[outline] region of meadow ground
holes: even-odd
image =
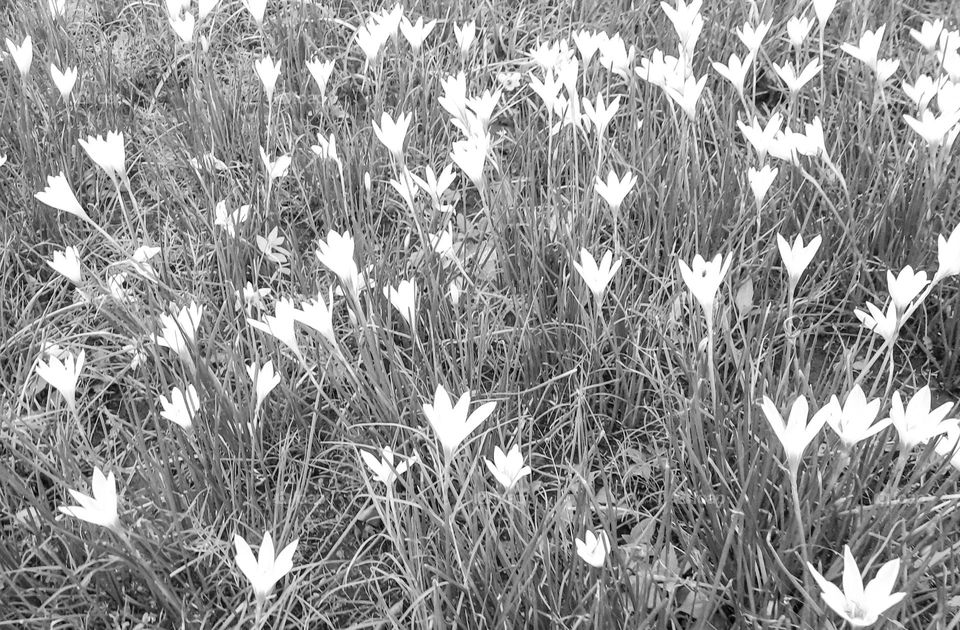
[[[0,628],[726,628],[960,628],[960,429],[952,403],[960,397],[960,212],[955,142],[960,126],[960,9],[952,2],[864,0],[742,0],[685,5],[636,1],[353,4],[283,0],[41,0],[3,3],[0,17],[0,348]]]

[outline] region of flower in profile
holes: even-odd
[[[761,22],[755,26],[745,22],[742,28],[738,28],[736,32],[737,36],[748,49],[752,57],[756,58],[762,45],[762,41],[769,31],[773,21]]]
[[[925,386],[917,391],[904,409],[899,390],[893,394],[889,419],[898,432],[903,450],[909,451],[933,437],[940,435],[957,426],[958,419],[945,419],[952,409],[953,403],[945,403],[935,409],[931,409],[931,392],[929,386]]]
[[[595,178],[595,189],[616,212],[621,206],[623,201],[636,184],[637,178],[633,173],[628,170],[621,179],[612,168],[608,173],[606,183],[598,177]]]
[[[752,167],[748,168],[747,177],[750,186],[755,198],[758,209],[762,206],[763,201],[779,172],[779,168],[771,168],[768,164],[764,164],[760,171]]]
[[[318,57],[306,62],[307,68],[317,85],[321,95],[321,102],[326,102],[326,90],[335,65],[335,60],[321,61]]]
[[[220,227],[232,238],[236,237],[239,226],[249,218],[250,206],[246,204],[241,206],[236,210],[232,212],[227,211],[226,201],[222,200],[217,203],[214,213],[215,213],[214,225]]]
[[[794,48],[799,50],[806,39],[812,26],[812,20],[804,16],[792,16],[787,23],[787,28],[788,38]]]
[[[367,450],[361,448],[360,453],[361,458],[373,474],[374,479],[384,484],[389,492],[399,476],[408,470],[411,466],[420,460],[417,455],[395,464],[395,455],[391,447],[387,446],[381,449],[381,456],[379,460],[374,454]]]
[[[484,186],[484,168],[490,139],[485,135],[481,134],[467,139],[454,142],[451,154],[451,159],[478,188],[482,190]]]
[[[28,34],[19,46],[15,44],[9,39],[5,40],[7,49],[9,50],[10,54],[22,77],[26,77],[30,70],[32,63],[33,51],[32,39]]]
[[[836,395],[832,396],[828,406],[833,409],[827,416],[827,422],[837,434],[846,448],[852,448],[855,444],[876,434],[891,424],[890,419],[885,419],[879,422],[874,422],[879,412],[881,403],[880,399],[874,399],[868,402],[864,393],[859,385],[855,385],[848,395],[842,407]]]
[[[35,198],[46,205],[58,210],[72,214],[82,219],[90,221],[89,217],[80,204],[73,192],[63,172],[55,176],[47,176],[47,187],[42,191],[35,194]]]
[[[469,21],[464,23],[462,27],[458,27],[455,23],[453,26],[455,37],[462,55],[464,58],[468,54],[476,35],[476,25],[474,21]]]
[[[276,179],[284,177],[287,173],[292,162],[291,156],[286,154],[280,155],[274,162],[269,158],[261,145],[260,152],[261,160],[266,170],[268,182],[271,183]]]
[[[732,84],[737,91],[738,95],[744,97],[744,85],[747,74],[754,60],[752,56],[748,55],[742,61],[737,54],[731,54],[727,64],[719,62],[712,62],[712,65],[716,72]]]
[[[254,68],[261,81],[268,102],[272,102],[275,89],[276,83],[280,74],[282,59],[274,63],[271,56],[267,55],[266,57],[254,62]]]
[[[430,165],[425,168],[425,180],[412,173],[411,176],[414,182],[425,192],[429,195],[433,203],[434,207],[439,209],[442,205],[441,199],[456,179],[458,174],[453,171],[453,163],[447,163],[438,176]]]
[[[915,29],[910,29],[909,34],[915,40],[929,53],[934,52],[944,28],[944,19],[937,19],[932,22],[926,19],[919,30]]]
[[[930,74],[920,74],[915,80],[913,84],[902,82],[902,88],[906,96],[911,99],[921,114],[921,119],[923,118],[922,113],[926,110],[933,98],[937,96],[942,87],[947,84],[947,77],[941,75],[936,80]],[[910,125],[916,130],[916,126]],[[939,116],[936,118],[943,118],[943,116]]]
[[[220,0],[198,0],[198,10],[199,18],[202,22],[216,7]]]
[[[590,565],[596,568],[602,567],[611,547],[605,531],[600,531],[599,535],[595,535],[593,531],[587,530],[583,539],[575,539],[576,551],[580,558]]]
[[[203,308],[192,301],[188,306],[181,308],[175,317],[168,314],[160,314],[161,334],[154,336],[157,344],[172,350],[182,357],[189,357],[189,344],[196,344],[196,333],[202,317]]]
[[[928,283],[926,272],[914,272],[912,267],[908,265],[896,277],[891,271],[887,270],[887,282],[892,301],[899,313],[903,313],[914,299]]]
[[[63,100],[67,101],[75,85],[77,78],[77,68],[68,68],[62,72],[55,64],[51,64],[50,69],[52,79]]]
[[[755,150],[759,163],[764,163],[771,146],[774,142],[777,135],[780,131],[783,123],[783,117],[779,112],[775,112],[770,117],[765,126],[761,126],[757,118],[754,117],[752,124],[748,126],[738,120],[737,124],[743,135]]]
[[[59,391],[71,411],[76,413],[76,394],[77,382],[85,360],[85,353],[82,349],[79,354],[75,357],[72,352],[66,353],[62,358],[51,354],[46,363],[40,360],[36,367],[36,373],[44,381]]]
[[[398,311],[411,328],[415,320],[416,296],[416,289],[415,280],[402,280],[396,288],[389,286],[383,289],[384,294]]]
[[[593,124],[598,138],[602,138],[619,108],[621,98],[618,94],[608,105],[604,102],[602,93],[598,92],[595,100],[595,104],[585,97],[582,99],[582,103],[584,114]]]
[[[696,120],[696,108],[706,82],[706,75],[697,80],[692,76],[686,78],[682,84],[676,87],[668,85],[664,91],[678,104],[692,122]]]
[[[376,60],[390,36],[381,26],[375,23],[371,23],[360,27],[356,30],[355,41],[364,53],[367,65]]]
[[[122,132],[111,132],[107,133],[105,138],[101,136],[88,136],[86,140],[80,139],[79,143],[88,155],[115,183],[126,176],[124,140]]]
[[[291,298],[279,298],[275,305],[275,316],[265,315],[262,322],[248,317],[248,324],[256,329],[272,336],[292,350],[298,357],[302,356],[297,340],[295,331],[296,309]]]
[[[403,160],[403,144],[412,118],[411,114],[400,114],[395,122],[385,111],[381,116],[380,126],[373,122],[373,128],[376,135],[380,141],[391,153],[401,164]]]
[[[786,456],[788,470],[792,476],[796,476],[802,457],[803,452],[820,431],[823,425],[834,409],[830,406],[826,406],[819,411],[807,423],[809,408],[806,398],[802,394],[793,402],[788,419],[785,423],[772,400],[764,396],[761,408],[772,429],[781,442]]]
[[[190,11],[186,11],[178,15],[169,14],[169,22],[173,31],[184,43],[192,43],[196,19]]]
[[[577,50],[580,55],[584,69],[586,69],[601,46],[610,37],[603,31],[588,31],[584,29],[573,32],[572,36]]]
[[[792,94],[796,94],[823,69],[819,59],[814,59],[807,64],[802,71],[798,73],[794,68],[792,63],[788,61],[782,66],[775,63],[773,65],[774,70]]]
[[[778,233],[777,238],[778,248],[789,277],[789,282],[792,289],[796,287],[802,275],[817,252],[822,242],[822,237],[818,235],[804,245],[802,235],[798,234],[792,246]]]
[[[256,393],[256,398],[254,410],[254,415],[256,416],[263,403],[271,391],[280,383],[281,379],[280,375],[275,372],[272,360],[268,360],[262,367],[258,367],[256,362],[251,363],[246,366],[246,372],[253,383]]]
[[[318,145],[312,145],[311,150],[322,159],[326,160],[330,160],[336,163],[341,172],[343,167],[338,154],[335,136],[332,132],[327,139],[318,133]]]
[[[957,225],[947,239],[938,234],[938,269],[934,279],[934,283],[946,278],[960,274],[960,225]]]
[[[823,31],[830,16],[834,10],[838,0],[813,0],[813,7],[819,23],[821,31]]]
[[[581,263],[573,262],[573,266],[593,293],[599,303],[607,286],[621,266],[622,258],[612,262],[613,253],[608,250],[603,254],[599,266],[589,251],[583,248],[580,253]]]
[[[422,17],[418,17],[416,23],[412,23],[404,16],[401,21],[399,28],[405,38],[415,53],[419,53],[426,38],[434,29],[438,20],[431,20],[425,24]]]
[[[700,12],[703,0],[692,0],[688,6],[683,0],[677,0],[675,8],[665,2],[661,2],[660,6],[671,22],[678,37],[682,48],[688,55],[693,52],[694,46],[704,26],[704,22]]]
[[[264,309],[264,298],[268,297],[271,292],[271,288],[258,288],[248,281],[245,285],[242,290],[235,291],[236,298],[235,305],[238,310],[243,309],[248,317],[250,316],[252,308]]]
[[[272,591],[276,583],[292,570],[293,566],[292,560],[298,544],[298,540],[294,540],[275,556],[275,551],[273,542],[269,531],[265,533],[256,559],[249,545],[240,534],[235,534],[236,563],[251,584],[257,601],[262,604]]]
[[[845,544],[844,549],[843,591],[830,582],[809,563],[806,564],[812,575],[822,590],[821,596],[826,604],[853,627],[865,627],[875,624],[884,612],[901,601],[907,594],[902,592],[892,593],[893,587],[899,573],[900,559],[894,559],[884,564],[878,571],[875,577],[864,587],[862,575],[849,547]]]
[[[53,260],[46,262],[51,268],[76,284],[80,284],[82,280],[82,269],[77,248],[73,246],[69,246],[63,251],[55,251],[53,255]]]
[[[841,44],[841,50],[858,59],[876,73],[878,72],[878,57],[880,44],[885,30],[885,25],[883,25],[875,31],[866,30],[861,36],[857,45],[847,43]]]
[[[243,4],[251,15],[258,27],[262,27],[265,12],[268,0],[242,0]]]
[[[460,397],[455,405],[451,404],[450,396],[442,385],[438,385],[435,394],[433,404],[423,403],[423,411],[442,446],[446,458],[449,462],[460,445],[484,420],[491,415],[496,406],[496,402],[489,402],[482,405],[468,415],[471,398],[469,390]]]
[[[93,524],[102,526],[117,531],[121,528],[118,513],[118,500],[116,488],[116,481],[113,472],[105,477],[100,468],[94,468],[91,482],[93,497],[88,496],[72,489],[67,490],[79,505],[75,506],[59,506],[59,512]]]
[[[330,296],[331,308],[328,308],[322,297],[322,292],[318,292],[317,296],[310,300],[301,302],[301,308],[294,310],[294,319],[299,322],[318,332],[324,337],[335,347],[338,346],[333,327],[332,315],[332,295]]]
[[[360,287],[359,271],[354,258],[355,243],[348,230],[342,234],[340,234],[332,230],[328,232],[326,241],[320,241],[316,255],[320,262],[337,276],[346,288],[355,295]]]
[[[709,263],[698,253],[693,260],[691,269],[683,260],[678,260],[681,275],[693,295],[703,309],[708,318],[712,318],[713,310],[717,292],[731,264],[732,255],[728,254],[725,259],[718,253]]]
[[[166,419],[180,426],[187,431],[191,431],[193,427],[193,419],[200,406],[198,394],[194,385],[190,384],[184,391],[175,386],[170,393],[170,399],[160,395],[159,401],[162,407],[161,416]]]
[[[905,121],[927,144],[930,148],[935,149],[948,143],[951,134],[960,119],[960,111],[949,113],[934,114],[930,109],[924,109],[920,114],[920,119],[905,114],[903,117]]]
[[[863,327],[871,330],[883,338],[888,345],[893,344],[899,330],[900,324],[895,304],[891,301],[885,313],[878,308],[871,302],[866,302],[866,307],[869,312],[858,309],[854,309],[854,314],[860,321]]]
[[[525,476],[531,474],[531,468],[525,465],[519,446],[515,444],[506,454],[499,446],[495,448],[493,461],[486,459],[485,463],[488,469],[497,481],[508,491]]]

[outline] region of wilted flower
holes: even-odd
[[[107,477],[98,467],[94,469],[91,482],[93,498],[71,489],[68,490],[79,506],[60,506],[59,511],[67,515],[114,530],[119,532],[120,524],[117,509],[118,500],[115,477],[112,471]]]
[[[817,252],[822,242],[821,236],[817,235],[805,246],[802,235],[798,234],[792,246],[778,233],[777,238],[778,248],[789,277],[789,281],[792,288],[796,287],[803,273],[810,263]]]
[[[637,178],[632,172],[627,171],[621,179],[615,171],[611,169],[608,174],[605,182],[598,177],[595,178],[595,189],[614,210],[618,210],[626,196],[630,192],[637,182]]]
[[[158,399],[162,407],[161,417],[173,422],[188,431],[192,430],[193,425],[192,421],[200,406],[198,394],[193,384],[187,386],[186,392],[176,387],[171,391],[169,400],[163,396]]]
[[[896,307],[898,312],[902,313],[906,310],[910,303],[923,289],[927,284],[927,276],[925,272],[919,272],[915,273],[912,267],[908,265],[902,270],[898,276],[894,276],[892,271],[887,270],[887,277],[888,287],[893,303]]]
[[[262,367],[258,367],[255,361],[246,366],[247,373],[254,385],[256,393],[256,398],[254,411],[254,415],[256,415],[270,392],[280,383],[281,379],[280,375],[275,372],[272,360],[268,360]]]
[[[874,332],[883,338],[888,345],[893,343],[898,333],[900,324],[895,304],[891,301],[885,313],[878,308],[871,302],[867,302],[866,306],[869,313],[855,308],[854,313],[864,327]]]
[[[6,45],[22,77],[25,77],[29,73],[33,57],[33,52],[32,39],[29,35],[24,38],[21,45],[17,46],[10,39],[6,39]]]
[[[374,454],[366,450],[360,450],[361,457],[365,463],[372,472],[375,480],[379,481],[385,485],[390,492],[398,476],[404,473],[415,463],[419,461],[419,456],[414,456],[394,465],[395,455],[391,447],[387,446],[381,450],[381,458],[378,460]]]
[[[931,392],[929,386],[925,386],[917,391],[904,409],[899,390],[893,394],[889,419],[898,432],[903,449],[908,451],[934,437],[942,434],[959,424],[957,419],[945,419],[953,407],[952,403],[945,403],[933,410],[931,406]]]
[[[848,395],[844,404],[841,406],[837,397],[833,395],[828,406],[833,410],[828,413],[826,421],[837,434],[847,448],[852,448],[855,444],[876,434],[891,424],[890,419],[885,419],[879,422],[874,422],[879,412],[881,403],[881,399],[874,399],[868,402],[864,393],[859,385],[855,385]]]
[[[265,93],[267,97],[268,102],[272,102],[276,83],[280,74],[282,60],[278,60],[275,64],[269,54],[264,58],[254,62],[254,68],[261,81]]]
[[[316,58],[306,62],[308,70],[319,88],[322,103],[326,101],[326,89],[334,68],[335,60],[322,61]]]
[[[482,405],[468,415],[471,396],[469,391],[465,392],[458,400],[455,406],[451,404],[451,400],[443,385],[438,385],[435,394],[433,404],[423,403],[423,410],[441,445],[448,461],[452,460],[454,453],[460,445],[494,410],[497,402],[489,402]]]
[[[39,361],[36,367],[36,373],[44,381],[59,391],[71,411],[76,413],[76,392],[77,382],[85,360],[85,353],[82,349],[79,354],[75,357],[72,352],[66,353],[62,360],[56,356],[49,356],[47,363]]]
[[[68,68],[62,73],[56,65],[51,64],[50,69],[52,79],[56,87],[65,101],[68,99],[74,87],[77,77],[77,68]]]
[[[379,127],[375,122],[373,125],[374,132],[380,141],[391,153],[401,164],[403,160],[403,145],[408,128],[412,118],[411,114],[400,114],[395,122],[385,111],[381,116],[381,121]]]
[[[607,286],[620,267],[622,259],[612,262],[613,253],[609,250],[603,255],[599,266],[590,252],[584,248],[580,253],[581,263],[574,262],[573,265],[593,293],[596,299],[600,300]]]
[[[494,449],[494,461],[487,459],[485,463],[488,469],[495,478],[506,490],[510,490],[519,480],[531,473],[530,467],[525,465],[519,446],[515,444],[506,454],[499,446]]]
[[[892,593],[893,586],[899,572],[900,559],[890,560],[880,568],[875,577],[864,587],[860,570],[848,546],[844,545],[843,591],[824,577],[809,562],[807,565],[812,575],[822,590],[822,598],[834,611],[854,627],[863,627],[875,624],[882,613],[902,600],[906,594],[902,592]]]
[[[105,138],[101,136],[88,136],[86,140],[80,139],[79,142],[89,156],[115,183],[117,179],[126,177],[124,140],[122,132],[108,132]]]
[[[712,318],[713,309],[717,292],[731,264],[732,255],[728,254],[725,259],[719,253],[709,263],[698,253],[693,260],[692,269],[682,260],[678,260],[681,275],[693,295],[703,309],[708,318]]]
[[[294,540],[274,557],[275,551],[270,532],[265,532],[257,559],[255,558],[250,547],[243,537],[238,534],[235,535],[236,558],[237,565],[250,582],[258,602],[264,602],[271,592],[276,583],[292,570],[293,566],[292,560],[298,544],[298,540]]]
[[[82,280],[82,269],[77,248],[73,246],[69,246],[63,251],[55,251],[53,255],[53,261],[46,261],[50,267],[76,284],[80,284]]]
[[[290,348],[298,357],[302,356],[296,337],[295,327],[296,315],[296,309],[292,301],[288,298],[279,298],[275,306],[275,316],[265,315],[262,322],[248,317],[248,324],[253,327],[272,336]]]
[[[783,446],[790,474],[795,477],[802,458],[803,452],[820,431],[833,409],[829,406],[824,407],[807,422],[809,408],[806,398],[800,395],[793,404],[786,424],[772,400],[764,396],[761,408],[771,427]]]
[[[578,555],[588,564],[596,568],[602,567],[611,547],[605,531],[600,531],[599,536],[594,534],[594,532],[587,530],[583,539],[575,538],[575,544]]]

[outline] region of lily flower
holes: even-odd
[[[910,29],[909,34],[915,40],[929,53],[934,52],[944,28],[944,19],[937,19],[932,22],[926,19],[919,30],[915,29]]]
[[[332,294],[330,297],[331,307],[328,308],[322,297],[322,292],[318,292],[317,296],[311,300],[301,302],[301,308],[294,310],[293,316],[295,320],[318,332],[324,337],[336,348],[337,342],[333,328],[332,313]]]
[[[243,4],[251,15],[258,27],[262,27],[266,8],[268,0],[242,0]]]
[[[256,329],[272,336],[292,350],[298,357],[302,357],[295,333],[296,310],[292,300],[288,298],[279,298],[275,305],[275,316],[265,315],[262,321],[257,320],[247,317],[248,324]]]
[[[335,60],[321,61],[320,59],[314,58],[306,63],[307,68],[317,85],[319,89],[321,97],[321,102],[326,102],[326,90],[335,65]]]
[[[9,39],[5,40],[6,46],[10,54],[22,77],[26,77],[30,70],[32,63],[33,51],[32,39],[28,34],[19,46],[15,44]]]
[[[447,461],[451,461],[458,447],[479,425],[491,415],[496,406],[496,402],[489,402],[482,405],[468,415],[471,398],[469,390],[459,397],[456,405],[451,404],[450,396],[442,385],[438,385],[434,397],[433,404],[423,403],[423,411],[441,444]]]
[[[457,42],[462,56],[466,57],[474,41],[476,34],[476,25],[474,21],[469,21],[464,23],[462,28],[455,24],[453,25],[454,33]]]
[[[718,74],[719,74],[733,85],[737,91],[738,95],[744,97],[744,83],[748,72],[753,63],[754,59],[749,53],[742,61],[736,53],[730,55],[728,63],[712,62],[712,66]]]
[[[67,490],[79,505],[75,506],[62,506],[58,508],[61,513],[120,532],[120,524],[117,509],[118,500],[114,473],[105,476],[99,468],[94,468],[91,482],[93,497],[88,496],[72,489]]]
[[[519,446],[515,444],[506,454],[499,446],[495,448],[493,461],[486,459],[485,463],[488,469],[497,481],[508,491],[521,479],[531,473],[531,468],[525,465]]]
[[[761,47],[763,39],[769,31],[773,21],[768,21],[760,23],[755,27],[748,23],[745,23],[742,28],[738,28],[736,32],[737,36],[748,49],[752,57],[756,58]]]
[[[77,68],[68,68],[62,72],[55,64],[51,64],[50,69],[52,79],[63,100],[67,101],[75,85],[77,78]]]
[[[46,363],[39,361],[36,368],[37,375],[47,383],[59,391],[71,411],[76,413],[76,394],[77,382],[85,360],[85,353],[82,349],[79,354],[75,357],[72,352],[66,354],[63,358],[51,355]]]
[[[774,63],[773,68],[792,94],[796,94],[811,80],[820,72],[822,68],[819,59],[814,59],[807,64],[802,71],[798,74],[790,61],[786,62],[783,66]]]
[[[79,143],[91,159],[115,182],[126,177],[124,140],[122,132],[111,132],[107,133],[105,138],[101,136],[88,136],[85,140],[80,138]]]
[[[893,394],[889,420],[898,431],[902,448],[908,451],[932,438],[945,433],[958,425],[958,419],[945,419],[952,409],[953,403],[945,403],[935,409],[931,409],[931,392],[928,385],[918,390],[904,409],[899,390]]]
[[[435,208],[440,208],[442,204],[441,199],[446,192],[457,178],[457,173],[453,171],[453,164],[448,162],[438,176],[430,166],[425,167],[425,180],[411,173],[411,176],[414,182],[425,192],[430,196]]]
[[[599,265],[589,251],[584,248],[580,253],[581,263],[574,262],[573,266],[593,293],[599,303],[607,286],[621,266],[622,258],[612,262],[613,253],[609,250],[604,253]]]
[[[616,172],[611,169],[608,174],[605,182],[598,177],[595,178],[595,189],[604,199],[614,211],[619,210],[625,197],[633,188],[637,182],[637,178],[632,172],[627,171],[622,178],[618,176]]]
[[[280,375],[275,372],[272,360],[268,360],[262,367],[258,367],[255,361],[246,366],[246,370],[249,377],[254,384],[256,395],[254,414],[256,416],[263,403],[271,391],[280,383],[281,379]]]
[[[404,15],[399,27],[403,35],[415,53],[419,53],[426,38],[434,29],[438,20],[431,20],[425,24],[422,17],[418,17],[416,23],[411,23]]]
[[[602,138],[619,108],[621,98],[619,94],[607,105],[603,99],[602,93],[598,92],[596,96],[596,105],[585,97],[582,100],[583,111],[585,116],[593,123],[598,138]]]
[[[160,314],[161,331],[160,335],[154,335],[157,344],[172,350],[182,357],[189,357],[189,344],[196,344],[196,333],[201,321],[203,308],[192,301],[189,305],[180,309],[175,317],[168,314]]]
[[[827,422],[840,438],[846,448],[852,448],[855,444],[868,438],[878,433],[893,422],[888,418],[875,423],[881,404],[881,399],[874,399],[868,402],[864,393],[859,385],[855,385],[848,395],[842,407],[836,395],[832,395],[829,405],[832,409],[832,413],[827,414]]]
[[[857,45],[847,43],[841,44],[841,50],[858,59],[876,73],[878,70],[878,57],[880,44],[885,30],[885,25],[883,25],[875,31],[866,30],[861,36]]]
[[[276,583],[292,570],[293,566],[292,560],[299,541],[295,540],[274,556],[275,551],[273,542],[269,531],[265,533],[256,559],[249,545],[240,534],[235,534],[236,562],[239,568],[251,583],[257,601],[262,604],[272,591]]]
[[[161,416],[166,419],[180,426],[185,430],[191,431],[193,427],[192,421],[200,406],[198,394],[194,385],[189,384],[185,392],[176,386],[171,392],[169,401],[164,395],[158,399],[162,407]]]
[[[381,449],[381,458],[378,460],[374,454],[364,449],[360,449],[360,455],[362,459],[371,471],[375,480],[384,484],[387,488],[389,493],[399,476],[408,470],[411,466],[419,461],[419,457],[417,455],[395,464],[395,455],[391,447],[388,446]]]
[[[63,251],[55,251],[53,255],[53,261],[46,261],[50,267],[62,275],[76,284],[80,284],[82,280],[82,269],[77,248],[73,246],[69,246]]]
[[[758,210],[762,205],[763,201],[776,178],[779,172],[779,168],[771,168],[767,163],[760,170],[750,167],[747,172],[747,178],[757,204]]]
[[[771,427],[783,446],[787,462],[787,467],[792,477],[796,477],[804,450],[817,435],[833,410],[830,406],[823,407],[807,423],[809,407],[806,398],[801,395],[794,402],[791,408],[788,420],[785,422],[771,399],[764,395],[761,408]]]
[[[320,262],[337,276],[346,288],[355,294],[359,289],[360,285],[359,272],[354,258],[355,242],[348,231],[341,234],[332,230],[328,232],[326,241],[320,241],[316,255]]]
[[[960,224],[954,228],[948,239],[938,234],[938,270],[934,278],[935,283],[943,279],[960,274]]]
[[[799,50],[807,37],[812,26],[812,20],[804,16],[792,16],[787,23],[787,28],[788,38],[794,48]]]
[[[400,114],[395,122],[391,116],[384,112],[381,116],[380,126],[373,122],[373,128],[376,135],[380,141],[391,153],[395,157],[397,161],[402,163],[403,159],[403,144],[412,118],[412,114]]]
[[[719,253],[709,263],[698,253],[693,260],[691,269],[683,260],[678,260],[681,276],[691,292],[703,309],[708,318],[712,318],[716,295],[731,263],[732,255],[728,254],[725,259]]]
[[[834,10],[838,0],[813,0],[813,7],[819,23],[821,31],[823,31],[829,18]]]
[[[888,345],[893,344],[900,328],[900,324],[895,304],[891,301],[885,313],[870,302],[865,303],[869,313],[858,309],[854,309],[854,314],[860,321],[863,327],[871,330],[883,338]]]
[[[844,550],[843,590],[830,582],[809,563],[807,565],[812,575],[822,590],[821,596],[830,608],[854,627],[865,627],[875,624],[882,613],[902,600],[906,594],[902,592],[892,593],[894,583],[899,573],[900,559],[894,559],[884,564],[873,579],[864,587],[862,575],[849,547],[845,545]]]
[[[63,172],[55,176],[47,176],[47,187],[42,191],[35,194],[35,198],[50,207],[76,216],[87,221],[91,220],[80,204],[69,185]]]
[[[888,287],[892,301],[896,308],[898,313],[903,313],[914,299],[928,283],[926,272],[914,272],[912,267],[908,265],[895,277],[891,271],[887,271]]]
[[[292,162],[291,156],[287,154],[279,155],[275,161],[269,158],[261,145],[260,152],[261,161],[265,167],[268,183],[272,183],[276,179],[284,177],[287,173]]]
[[[280,74],[282,61],[281,59],[274,63],[271,56],[267,55],[266,57],[254,62],[254,68],[261,81],[268,102],[272,102],[275,89],[276,83]]]
[[[402,280],[397,287],[388,286],[383,288],[384,295],[398,311],[412,329],[415,320],[416,300],[416,287],[415,280]]]
[[[761,127],[757,118],[755,116],[752,123],[749,127],[738,120],[737,124],[742,134],[755,150],[760,163],[764,163],[768,152],[783,124],[783,117],[778,111],[770,116],[766,125]]]
[[[598,536],[593,531],[587,530],[583,539],[575,539],[577,554],[588,564],[596,568],[602,567],[611,547],[605,531],[601,530]]]
[[[822,242],[821,236],[817,234],[805,247],[802,236],[798,234],[792,246],[778,233],[777,238],[778,247],[785,267],[788,273],[790,285],[792,289],[796,287],[802,275],[817,252]]]

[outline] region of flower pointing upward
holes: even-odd
[[[605,182],[598,177],[595,180],[595,186],[596,190],[615,211],[621,207],[623,201],[636,184],[637,178],[633,173],[628,171],[622,178],[617,175],[615,171],[611,169],[608,174]]]
[[[77,491],[70,489],[68,490],[79,506],[60,506],[59,511],[67,515],[114,530],[119,532],[120,524],[117,509],[117,497],[115,476],[112,472],[106,477],[99,468],[94,468],[91,482],[93,497],[88,496]]]
[[[599,536],[592,531],[587,530],[583,539],[575,538],[575,544],[578,555],[588,564],[596,568],[602,567],[610,548],[610,544],[605,531],[601,530]]]
[[[124,140],[122,132],[111,131],[107,133],[105,138],[101,136],[88,136],[85,140],[80,138],[79,143],[91,159],[116,183],[118,179],[122,179],[126,176]]]
[[[360,450],[361,457],[373,474],[373,478],[387,486],[388,491],[391,490],[394,483],[400,475],[407,471],[411,466],[419,461],[419,457],[416,455],[401,462],[395,464],[395,455],[391,447],[388,446],[381,449],[382,457],[378,460],[374,454],[366,450]]]
[[[875,624],[883,612],[900,602],[906,596],[904,592],[892,593],[893,586],[899,573],[900,559],[894,559],[884,564],[878,571],[875,577],[865,587],[858,565],[849,548],[846,544],[844,550],[843,590],[830,582],[809,563],[807,565],[817,583],[821,587],[823,600],[839,615],[854,627],[865,627]]]
[[[36,371],[37,375],[47,383],[59,391],[71,411],[76,413],[76,392],[77,382],[85,360],[85,352],[82,350],[75,358],[72,353],[68,353],[63,360],[55,356],[51,356],[45,364],[42,360],[37,364]]]
[[[485,463],[488,469],[494,477],[506,490],[510,490],[521,479],[531,473],[531,468],[525,465],[519,446],[515,444],[506,455],[499,446],[495,448],[493,461],[486,459]]]
[[[71,214],[87,221],[91,220],[80,204],[73,192],[63,172],[55,176],[47,176],[47,187],[42,191],[35,194],[35,198],[46,205],[58,210]]]
[[[945,403],[933,410],[931,403],[931,392],[929,386],[923,386],[910,400],[905,409],[902,401],[900,391],[894,392],[890,412],[890,420],[898,432],[903,449],[909,451],[933,437],[943,434],[956,427],[958,423],[958,419],[945,419],[953,407],[952,403]]]
[[[817,252],[822,242],[821,236],[817,235],[805,246],[802,236],[798,234],[792,246],[778,233],[777,238],[778,248],[788,274],[791,289],[795,289],[803,273],[810,263]]]
[[[294,540],[275,556],[274,546],[270,532],[265,532],[258,556],[256,559],[249,545],[240,534],[235,534],[236,561],[239,568],[251,583],[257,601],[261,604],[266,600],[276,583],[292,570],[293,566],[292,560],[298,544],[298,540]]]
[[[719,253],[709,263],[698,253],[693,260],[691,269],[682,259],[678,261],[681,275],[691,292],[702,307],[708,318],[712,318],[716,294],[730,266],[732,257],[729,253],[724,260]]]
[[[391,153],[398,161],[402,163],[403,153],[403,144],[412,118],[411,114],[400,114],[395,122],[385,111],[381,116],[380,125],[373,124],[374,131],[377,137],[380,141]]]
[[[607,286],[620,267],[622,258],[612,262],[613,253],[609,250],[603,255],[599,267],[593,256],[585,249],[581,249],[581,263],[574,262],[573,265],[593,293],[597,300],[600,300]]]
[[[787,461],[787,466],[791,476],[795,477],[798,471],[803,452],[820,430],[830,414],[834,411],[833,407],[828,405],[815,414],[808,424],[807,420],[809,408],[806,398],[801,395],[793,403],[787,422],[785,422],[771,399],[764,395],[761,408],[771,427],[783,446]]]
[[[874,435],[891,424],[890,418],[875,423],[881,404],[881,399],[874,399],[868,402],[864,393],[859,385],[855,385],[848,395],[842,407],[836,395],[832,396],[829,405],[832,409],[832,413],[828,413],[827,422],[840,438],[846,448],[851,448],[857,443]]]
[[[441,444],[447,461],[451,461],[455,452],[460,445],[494,410],[497,402],[489,402],[482,405],[468,415],[471,396],[469,391],[465,392],[458,400],[455,406],[451,402],[450,396],[442,385],[438,385],[436,390],[433,404],[427,403],[423,404],[423,411]]]

